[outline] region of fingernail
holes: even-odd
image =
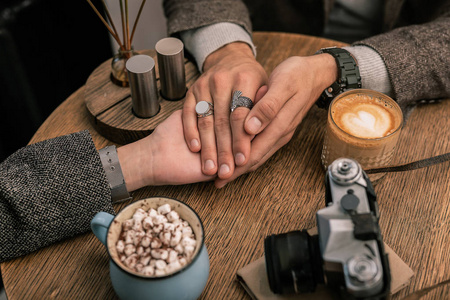
[[[192,139],[191,142],[191,147],[194,148],[198,147],[199,145],[199,141],[196,139]]]
[[[214,162],[211,160],[207,160],[205,161],[205,165],[204,167],[206,171],[208,171],[214,168],[215,166]]]
[[[245,157],[243,153],[238,153],[235,155],[235,159],[236,165],[242,165],[245,161]]]
[[[230,171],[230,169],[228,165],[227,164],[223,164],[220,166],[219,175],[225,175],[229,173]]]
[[[260,120],[256,117],[253,117],[248,121],[247,126],[251,134],[256,134],[260,128],[262,124]]]
[[[222,188],[226,186],[226,183],[225,183],[215,186],[219,189]]]

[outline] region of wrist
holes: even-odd
[[[361,78],[357,61],[347,50],[340,48],[332,47],[330,48],[323,48],[316,52],[316,54],[321,54],[325,53],[331,55],[334,59],[336,64],[337,70],[337,80],[332,83],[329,87],[324,90],[317,102],[318,107],[326,109],[328,108],[332,100],[339,94],[345,91],[350,89],[361,88]]]
[[[143,187],[153,185],[153,162],[152,164],[153,155],[151,145],[151,136],[123,146],[117,149],[118,155],[126,185],[129,192],[136,190]],[[150,143],[149,147],[145,146]]]
[[[120,162],[118,157],[118,153],[116,148],[113,144],[113,146],[108,146],[99,150],[98,153],[104,169],[107,181],[108,181],[111,191],[111,199],[113,203],[115,203],[127,200],[131,198],[128,190],[126,186]]]
[[[252,50],[250,46],[246,43],[242,42],[234,42],[226,45],[218,49],[207,56],[203,65],[203,69],[205,72],[223,59],[229,57],[233,59],[237,56],[241,56],[250,58],[254,59],[254,55]]]
[[[338,78],[338,68],[335,60],[332,55],[327,53],[310,56],[312,68],[315,80],[315,88],[321,93],[335,82]]]

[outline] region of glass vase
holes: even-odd
[[[129,85],[128,76],[126,68],[126,61],[132,56],[138,54],[133,50],[132,46],[130,50],[125,50],[119,49],[117,53],[114,56],[111,63],[111,81],[117,85],[124,87],[128,87]]]

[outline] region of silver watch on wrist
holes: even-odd
[[[108,146],[99,150],[100,158],[106,174],[107,179],[109,183],[111,189],[111,193],[112,203],[116,203],[128,200],[132,198],[128,192],[126,186],[124,178],[118,157],[116,146],[112,145],[113,146]]]

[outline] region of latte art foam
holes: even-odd
[[[392,113],[391,110],[385,107],[386,103],[372,98],[358,96],[360,97],[350,97],[341,99],[333,108],[332,113],[333,120],[340,129],[356,137],[372,139],[385,137],[395,131],[396,127],[395,117]]]
[[[344,92],[336,97],[332,102],[328,112],[327,125],[322,152],[321,158],[323,166],[326,168],[335,160],[342,157],[352,158],[358,161],[365,170],[389,165],[394,153],[401,130],[403,120],[402,111],[396,102],[391,98],[383,94],[376,91],[365,89],[355,89]],[[383,173],[369,174],[370,181],[375,182],[383,176]]]

